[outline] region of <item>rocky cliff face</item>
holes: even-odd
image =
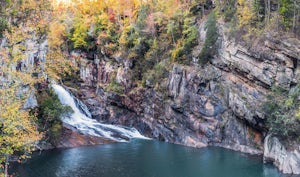
[[[278,138],[269,135],[265,137],[264,146],[264,161],[267,162],[271,162],[275,164],[279,169],[281,171],[284,173],[295,174],[300,174],[300,145],[298,148],[287,150],[288,146],[287,148],[280,142]]]
[[[24,46],[24,50],[21,55],[24,55],[23,59],[13,63],[11,63],[11,72],[21,72],[29,74],[34,77],[43,77],[45,76],[43,72],[39,72],[45,69],[45,62],[48,45],[48,43],[45,37],[37,38],[39,37],[32,37],[22,42]],[[27,99],[24,105],[23,109],[29,109],[38,106],[34,90],[27,85],[19,85],[18,93],[20,97],[25,95]],[[11,83],[16,82],[11,79],[9,75],[2,74],[2,68],[0,71],[0,78],[1,82],[0,86],[5,85],[5,83]],[[6,52],[10,50],[5,37],[0,40],[0,49]],[[2,61],[1,65],[4,66],[7,64],[3,61]]]
[[[298,83],[299,71],[298,62],[300,54],[300,41],[292,38],[268,36],[251,47],[246,47],[228,39],[220,26],[219,50],[218,55],[208,65],[203,68],[195,64],[188,66],[174,64],[169,71],[167,79],[160,82],[163,89],[158,91],[146,83],[147,87],[135,87],[131,80],[132,62],[118,56],[113,63],[110,59],[101,58],[93,60],[81,59],[81,78],[85,81],[82,85],[80,94],[90,109],[94,118],[105,122],[122,124],[135,127],[148,136],[157,139],[173,143],[196,147],[202,147],[210,145],[215,145],[253,154],[264,154],[265,158],[272,161],[285,173],[300,173],[299,166],[298,150],[286,150],[282,144],[278,143],[277,139],[266,138],[267,132],[265,125],[264,111],[261,106],[272,85],[278,85],[287,89],[291,89]],[[105,91],[102,86],[113,81],[114,77],[118,83],[125,88],[124,95]],[[277,151],[287,155],[288,157],[281,158]]]
[[[231,84],[222,70],[212,65],[210,65],[204,69],[194,66],[186,66],[174,65],[166,82],[163,93],[156,91],[152,88],[136,88],[123,95],[119,95],[113,92],[106,93],[101,87],[95,88],[85,85],[82,90],[85,101],[90,108],[95,118],[113,123],[118,123],[136,127],[149,136],[158,139],[174,143],[197,147],[201,147],[209,145],[217,145],[232,148],[241,151],[258,154],[262,153],[262,136],[260,132],[254,128],[246,124],[244,119],[241,114],[248,114],[252,113],[243,104],[245,98],[241,99],[229,89]],[[109,73],[103,73],[102,75],[106,75],[105,79],[97,81],[105,83],[109,77]],[[105,69],[109,64],[105,64]],[[93,83],[92,80],[87,82]],[[234,111],[231,107],[235,107]]]
[[[234,115],[248,125],[262,133],[261,137],[264,142],[263,153],[265,161],[273,163],[284,173],[300,174],[300,166],[299,151],[297,143],[293,142],[295,146],[291,147],[282,144],[278,138],[266,134],[264,110],[262,110],[261,102],[264,101],[266,94],[270,92],[270,87],[274,85],[279,86],[288,90],[292,90],[298,84],[299,78],[299,63],[298,65],[300,50],[300,41],[290,37],[266,36],[265,41],[260,41],[260,45],[252,48],[246,48],[240,45],[234,43],[226,39],[225,35],[223,33],[223,44],[219,51],[219,57],[213,60],[212,64],[223,71],[229,87],[229,105]]]

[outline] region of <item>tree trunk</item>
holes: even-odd
[[[176,46],[175,40],[173,32],[173,28],[171,31],[172,39],[174,47]]]
[[[278,4],[277,8],[278,16],[276,17],[276,21],[277,25],[276,23],[277,29],[278,31],[280,27],[280,26],[279,22],[280,24],[280,17],[279,19],[280,13],[280,0],[278,0]]]
[[[265,3],[265,8],[266,20],[266,24],[269,24],[270,18],[270,0],[266,0]]]
[[[4,173],[4,177],[8,177],[8,172],[9,160],[9,156],[7,153],[5,156],[5,160]]]
[[[296,29],[295,33],[298,34],[299,37],[299,32],[300,32],[299,28],[300,26],[299,25],[300,21],[299,23],[300,9],[300,1],[297,1],[296,8],[297,8],[296,19],[296,24],[295,29]]]
[[[300,21],[299,23],[300,8],[300,3],[297,4],[297,10],[298,8],[296,16],[296,23],[295,30],[296,28],[295,34],[298,34],[298,36],[300,31],[299,30],[299,25]]]
[[[259,7],[260,9],[260,4],[259,0],[255,0],[256,8],[257,8],[256,12],[257,12],[256,16],[258,20],[259,22],[260,20],[260,13],[259,15],[260,12]]]
[[[294,8],[293,17],[293,21],[292,32],[295,32],[296,26],[296,16],[297,12],[296,14],[297,8],[296,9],[297,5],[296,0],[294,0]]]

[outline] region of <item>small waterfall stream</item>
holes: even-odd
[[[74,127],[84,134],[102,137],[113,140],[121,142],[127,141],[129,139],[134,138],[149,139],[139,133],[135,128],[131,128],[122,126],[106,124],[103,124],[91,118],[91,115],[86,105],[85,105],[79,100],[72,95],[66,90],[61,86],[53,83],[52,87],[59,98],[62,104],[70,106],[74,112],[68,116],[62,117],[63,122]]]

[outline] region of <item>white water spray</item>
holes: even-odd
[[[107,138],[112,140],[119,141],[125,141],[129,139],[134,138],[149,139],[139,133],[135,128],[131,128],[122,126],[105,124],[100,123],[92,118],[91,120],[91,115],[86,106],[79,100],[75,98],[67,91],[61,86],[53,83],[52,87],[58,96],[60,101],[63,105],[67,105],[71,107],[74,112],[69,116],[62,117],[63,122],[72,126],[76,128],[84,134]]]

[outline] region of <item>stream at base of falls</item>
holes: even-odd
[[[199,149],[171,144],[152,140],[143,140],[133,139],[127,143],[123,142],[96,146],[89,146],[67,149],[59,149],[43,152],[39,155],[35,155],[24,164],[11,164],[10,173],[17,173],[13,176],[26,177],[284,177],[273,165],[263,164],[262,157],[249,155],[242,153],[216,147],[210,147]]]

